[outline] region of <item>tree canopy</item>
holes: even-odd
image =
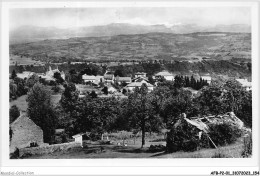
[[[53,136],[54,136],[55,131],[56,123],[57,122],[55,112],[51,103],[51,98],[50,100],[51,95],[49,90],[43,85],[39,83],[36,83],[30,90],[27,97],[28,107],[27,111],[29,116],[34,122],[34,123],[40,127],[43,131],[44,142],[48,143],[52,143],[54,140]]]

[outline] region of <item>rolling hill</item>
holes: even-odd
[[[96,26],[90,26],[62,29],[54,27],[48,27],[26,26],[22,26],[18,28],[11,30],[9,35],[11,44],[37,41],[47,39],[66,39],[76,37],[99,37],[104,36],[125,35],[138,34],[155,33],[159,32],[162,33],[183,34],[199,32],[236,32],[251,33],[251,27],[247,25],[239,24],[226,25],[206,26],[201,26],[194,24],[182,24],[178,25],[166,26],[162,24],[152,25],[137,25],[125,23],[112,23],[112,24]]]
[[[21,55],[31,57],[36,60],[45,61],[48,59],[52,62],[64,62],[72,59],[89,60],[147,60],[162,59],[170,61],[173,60],[188,60],[194,62],[199,61],[203,58],[221,60],[227,60],[236,59],[247,62],[251,61],[251,33],[206,32],[197,32],[199,33],[183,34],[161,33],[133,34],[131,35],[122,35],[98,37],[77,37],[66,39],[49,39],[36,42],[31,42],[20,44],[10,44],[10,53],[14,55]]]

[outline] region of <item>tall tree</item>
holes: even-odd
[[[27,111],[29,116],[34,122],[34,123],[40,127],[43,131],[44,142],[48,143],[52,143],[54,139],[55,130],[56,124],[56,116],[51,103],[51,96],[50,92],[46,87],[39,83],[35,83],[28,93],[28,96],[26,100],[28,103],[28,107]]]
[[[226,107],[223,102],[224,101],[222,98],[223,93],[223,89],[222,86],[216,83],[202,89],[202,91],[199,97],[197,97],[195,101],[201,106],[201,113],[202,115],[211,114],[222,114],[226,112]]]
[[[64,80],[61,76],[61,75],[59,72],[55,72],[53,77],[55,78],[57,83],[60,84],[64,82]]]
[[[174,79],[174,85],[176,88],[180,88],[184,86],[185,82],[183,77],[179,75],[176,75]]]
[[[147,86],[144,83],[139,90],[139,88],[136,88],[134,92],[134,93],[129,96],[128,99],[129,100],[128,107],[129,116],[131,125],[135,128],[139,128],[141,130],[142,134],[142,143],[141,148],[142,146],[142,149],[145,144],[145,133],[151,125],[148,123],[153,121],[151,120],[157,117],[158,117],[157,114],[154,113],[153,106],[151,105],[151,101]]]
[[[64,85],[65,89],[61,97],[60,103],[62,107],[63,107],[66,112],[71,112],[69,113],[73,112],[76,106],[79,99],[79,92],[76,87],[73,83],[69,83],[69,84]]]
[[[16,99],[17,95],[17,91],[18,89],[16,84],[12,81],[10,81],[9,86],[9,90],[10,98],[15,99]]]
[[[35,83],[39,82],[39,76],[37,74],[33,74],[33,75],[29,77],[26,81],[26,84],[29,88],[33,87]]]
[[[20,115],[20,113],[18,107],[16,105],[12,105],[10,109],[9,110],[9,122],[10,124],[16,120]]]
[[[13,70],[11,75],[11,79],[15,79],[13,78],[17,77],[16,72],[17,71]]]

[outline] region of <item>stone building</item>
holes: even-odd
[[[26,113],[22,112],[19,114],[21,114],[14,122],[10,124],[11,131],[10,146],[10,152],[14,151],[16,147],[17,148],[22,148],[36,146],[34,145],[39,146],[43,144],[43,133],[42,129],[38,126],[28,117]]]

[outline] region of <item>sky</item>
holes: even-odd
[[[71,28],[75,27],[103,25],[114,23],[125,23],[145,25],[163,24],[167,26],[186,24],[195,24],[205,26],[237,24],[244,24],[251,25],[251,13],[249,7],[141,7],[121,7],[119,8],[37,8],[27,9],[29,8],[17,9],[11,9],[9,15],[9,24],[11,30],[21,26],[28,25],[44,27]]]

